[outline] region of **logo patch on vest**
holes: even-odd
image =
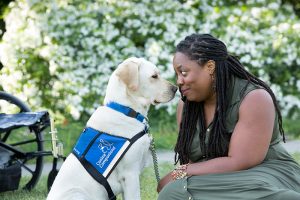
[[[126,138],[111,135],[101,132],[99,132],[91,128],[86,128],[84,132],[82,133],[73,150],[73,153],[80,159],[84,158],[87,161],[100,173],[106,178],[110,173],[116,163],[130,144],[129,140]]]

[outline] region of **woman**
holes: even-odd
[[[208,34],[192,34],[179,43],[173,60],[173,64],[182,96],[183,101],[179,101],[177,117],[180,129],[175,149],[175,163],[180,162],[179,166],[163,178],[158,185],[159,200],[208,199],[216,200],[220,199],[224,200],[243,199],[300,200],[300,167],[280,144],[282,134],[284,141],[284,133],[282,127],[282,120],[278,105],[274,94],[268,86],[262,81],[246,71],[237,58],[228,54],[224,43]]]

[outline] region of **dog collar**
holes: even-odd
[[[122,113],[126,115],[127,116],[134,118],[143,123],[145,124],[149,123],[146,121],[148,121],[146,117],[145,117],[141,114],[137,112],[131,108],[117,103],[115,102],[110,102],[106,104],[106,106],[117,111]]]

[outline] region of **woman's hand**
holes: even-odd
[[[157,188],[157,192],[159,193],[163,188],[164,186],[173,181],[172,172],[169,173],[159,181]]]

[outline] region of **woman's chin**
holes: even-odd
[[[186,100],[191,101],[196,101],[194,100],[196,99],[191,96],[185,96]]]
[[[196,98],[195,96],[187,95],[189,96],[185,96],[185,99],[189,101],[197,102],[201,102],[202,101],[198,99],[200,98]]]

